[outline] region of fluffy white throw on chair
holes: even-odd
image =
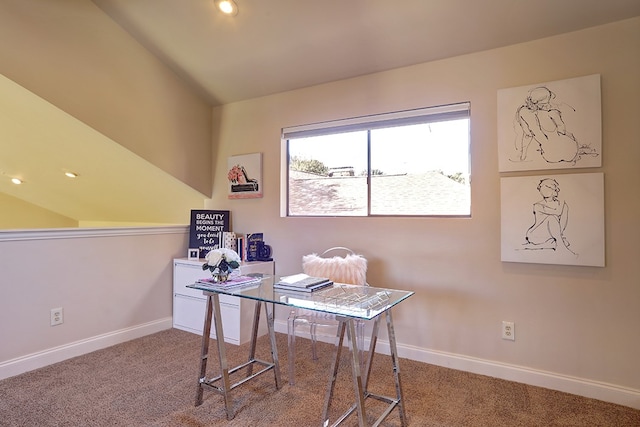
[[[348,254],[344,257],[336,256],[329,258],[323,258],[317,254],[311,254],[303,256],[302,262],[303,272],[309,276],[329,278],[335,282],[340,283],[362,285],[366,285],[367,260],[363,256],[355,254]]]

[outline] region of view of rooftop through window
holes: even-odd
[[[423,123],[413,123],[406,125],[385,122],[384,126],[373,126],[364,130],[327,132],[317,135],[287,138],[288,160],[288,216],[357,216],[380,215],[423,216],[470,216],[469,120],[467,106],[466,117],[434,115],[430,120],[428,115]]]

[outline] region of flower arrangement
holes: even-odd
[[[239,268],[240,262],[240,256],[234,251],[227,248],[213,249],[205,255],[206,262],[203,264],[202,269],[211,271],[214,277],[222,278],[221,282],[226,279],[233,269]]]
[[[228,172],[228,179],[231,183],[235,184],[237,183],[242,184],[246,183],[245,174],[242,166],[240,165],[234,165]]]

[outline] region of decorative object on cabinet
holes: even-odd
[[[242,261],[247,261],[247,243],[246,236],[241,234],[236,234],[237,238],[236,243],[237,241],[237,251]]]
[[[232,231],[228,232],[223,232],[223,240],[222,245],[221,247],[230,249],[236,252],[236,253],[240,254],[240,253],[238,249],[237,241],[238,239],[236,233]]]
[[[272,250],[271,246],[267,245],[264,240],[264,233],[252,233],[246,235],[246,243],[247,247],[246,252],[246,261],[272,261]]]
[[[173,260],[173,327],[182,330],[201,335],[203,330],[207,297],[200,290],[186,288],[206,275],[202,269],[202,260],[190,260],[181,258]],[[224,327],[225,342],[238,345],[250,341],[254,307],[250,300],[226,295],[220,295],[221,311]],[[238,270],[240,275],[249,275],[255,273],[274,275],[275,271],[274,262],[242,262]],[[259,335],[266,333],[266,327],[262,323]],[[211,337],[215,339],[215,330],[211,330]]]
[[[187,258],[191,260],[196,260],[200,258],[199,253],[199,249],[189,248]]]
[[[228,199],[235,199],[262,198],[262,153],[255,153],[242,155],[228,157],[228,174],[229,188]]]
[[[219,282],[226,282],[228,279],[231,272],[239,267],[241,259],[235,251],[225,248],[220,248],[209,251],[205,257],[206,261],[202,266],[202,270],[209,270],[213,277],[214,281]]]
[[[200,252],[200,257],[204,257],[210,250],[217,249],[223,247],[223,232],[230,232],[230,211],[226,210],[192,210],[189,231],[189,248],[197,248]]]
[[[247,261],[256,261],[258,256],[258,243],[262,243],[264,237],[263,233],[249,233],[246,235],[247,251],[247,258],[246,256]]]

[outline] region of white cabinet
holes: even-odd
[[[210,272],[202,270],[203,260],[174,259],[173,290],[173,327],[201,335],[203,330],[206,305],[206,297],[201,291],[185,287],[194,283],[199,279],[210,276]],[[238,345],[249,341],[251,332],[254,309],[254,301],[226,295],[220,295],[220,301],[223,327],[225,342]],[[240,267],[240,274],[259,273],[274,275],[274,261],[266,262],[243,262]],[[266,333],[266,322],[260,322],[259,336]],[[211,337],[215,338],[215,328],[212,328]],[[265,316],[263,311],[260,316]]]

